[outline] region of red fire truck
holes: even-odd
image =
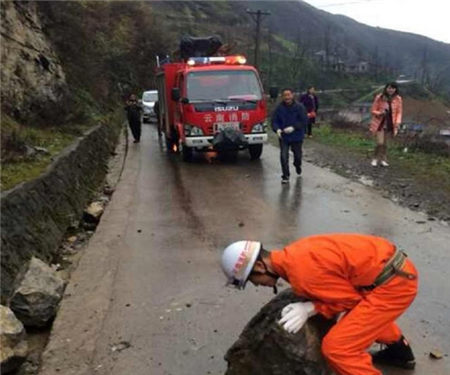
[[[236,155],[238,150],[248,149],[251,159],[258,159],[261,155],[264,143],[267,139],[265,122],[267,109],[262,86],[257,70],[253,66],[247,65],[245,57],[237,55],[233,56],[201,57],[188,58],[181,62],[163,64],[158,67],[157,74],[159,97],[159,128],[164,134],[168,151],[173,152],[181,151],[184,161],[191,161],[194,151],[215,151]]]

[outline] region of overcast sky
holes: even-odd
[[[306,2],[318,8],[334,14],[342,14],[352,18],[359,22],[373,26],[377,26],[402,31],[411,32],[429,37],[433,39],[445,42],[450,44],[450,2],[446,0],[303,0]]]

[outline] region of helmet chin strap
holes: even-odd
[[[279,276],[276,274],[268,270],[268,268],[264,261],[264,260],[261,259],[261,261],[264,266],[265,270],[265,274],[274,279],[275,280],[275,284],[273,286],[273,291],[275,295],[278,293],[277,285],[276,284],[277,279],[278,281]]]

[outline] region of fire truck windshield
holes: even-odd
[[[212,101],[219,100],[223,101],[230,100],[235,100],[252,101],[261,100],[262,96],[261,87],[256,74],[250,70],[222,70],[218,71],[200,71],[190,72],[187,77],[187,97],[190,102],[201,101]]]

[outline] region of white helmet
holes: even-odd
[[[222,256],[222,267],[224,272],[228,279],[228,283],[233,285],[240,289],[245,288],[245,285],[258,256],[261,248],[261,243],[254,241],[239,241],[231,244],[227,247],[225,249]]]

